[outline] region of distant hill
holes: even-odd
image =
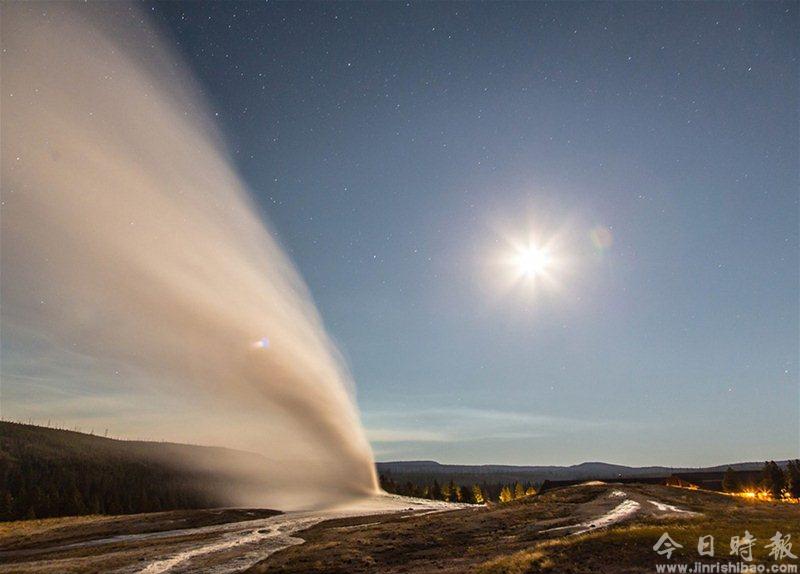
[[[249,462],[258,455],[229,449],[154,442],[116,440],[78,432],[0,421],[0,520],[88,514],[122,514],[168,510],[225,506],[228,499],[225,493],[240,486],[223,469]],[[204,462],[203,466],[214,470],[202,473],[179,463],[190,458]]]
[[[484,482],[501,483],[528,482],[535,483],[547,480],[598,480],[620,478],[644,478],[665,477],[677,472],[723,471],[730,466],[735,470],[760,470],[763,466],[763,462],[741,462],[709,467],[696,468],[656,466],[634,467],[598,462],[587,462],[570,466],[526,466],[504,465],[463,465],[443,464],[433,461],[394,461],[376,463],[379,474],[392,476],[395,481],[409,481],[413,483],[424,483],[436,478],[440,482],[452,480],[458,483],[479,483]],[[785,465],[785,461],[780,461],[779,465]]]

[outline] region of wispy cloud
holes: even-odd
[[[448,433],[425,430],[401,429],[389,429],[367,428],[367,436],[370,441],[376,443],[424,442],[449,442],[454,439]]]
[[[394,443],[471,442],[492,440],[537,438],[570,432],[583,431],[603,426],[608,423],[601,421],[562,417],[530,412],[483,409],[473,407],[415,408],[409,407],[401,410],[389,409],[365,410],[363,416],[370,441],[377,445]]]

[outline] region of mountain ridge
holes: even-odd
[[[476,477],[483,475],[501,475],[510,478],[519,477],[537,480],[548,479],[552,480],[597,479],[652,477],[668,476],[674,473],[687,472],[721,472],[730,467],[736,470],[757,470],[763,467],[764,461],[753,461],[735,462],[719,465],[695,467],[677,467],[657,465],[645,466],[631,466],[595,461],[588,461],[572,465],[517,465],[495,464],[469,465],[445,464],[428,460],[418,461],[384,461],[375,463],[379,473],[397,475],[420,475],[424,474],[450,476],[459,476],[464,475]],[[776,461],[781,467],[788,461]]]

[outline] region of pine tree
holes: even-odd
[[[740,487],[733,468],[729,467],[728,466],[723,477],[722,485],[723,491],[731,493],[740,491]]]
[[[435,480],[431,489],[431,499],[436,500],[443,500],[443,494],[442,489],[437,480]]]
[[[761,485],[763,489],[768,492],[771,492],[773,487],[773,477],[771,471],[770,463],[765,461],[762,471],[762,476]]]
[[[783,492],[786,485],[785,477],[783,472],[777,464],[773,461],[771,461],[769,470],[771,477],[771,488],[770,490],[772,498],[779,500],[782,498]]]
[[[796,499],[800,499],[800,460],[793,461],[789,461],[787,468],[787,489],[790,496]]]
[[[525,495],[525,491],[523,486],[521,483],[517,482],[515,485],[514,492],[514,498],[516,499],[523,498]]]
[[[508,485],[503,485],[502,489],[501,489],[499,498],[500,502],[505,503],[511,501],[513,498],[512,492]]]
[[[474,484],[472,488],[473,498],[476,504],[482,504],[486,502],[485,496],[479,484]]]
[[[455,484],[453,480],[451,479],[448,485],[449,490],[449,494],[448,501],[451,502],[456,502],[460,501],[461,493],[460,495],[460,490],[459,486]]]
[[[441,500],[449,501],[451,496],[450,485],[446,483],[446,484],[442,485],[441,490]]]

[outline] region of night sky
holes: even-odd
[[[559,464],[596,460],[630,464],[702,465],[741,460],[796,457],[800,448],[800,402],[798,392],[798,3],[320,3],[169,3],[147,5],[197,78],[227,140],[233,161],[309,286],[325,322],[352,369],[363,418],[378,459],[435,459],[441,462]],[[509,270],[497,263],[530,235],[555,244],[551,281],[508,281]]]

